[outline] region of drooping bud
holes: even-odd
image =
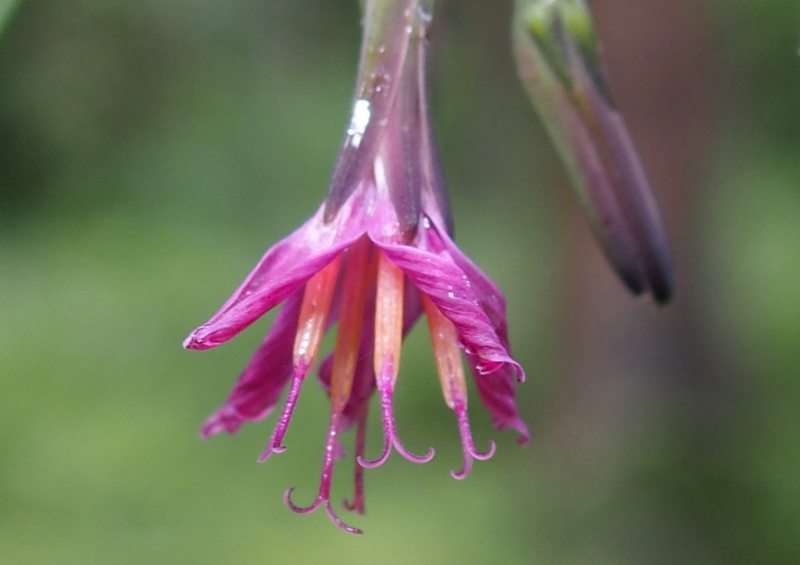
[[[629,289],[636,294],[650,292],[657,303],[666,303],[672,295],[673,275],[667,239],[657,205],[638,155],[610,92],[600,57],[590,12],[584,0],[516,0],[514,23],[514,44],[519,72],[528,93],[554,143],[608,258]]]

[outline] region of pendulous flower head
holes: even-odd
[[[528,432],[515,407],[515,380],[524,380],[523,370],[510,354],[503,296],[497,287],[454,245],[450,213],[428,114],[425,81],[425,33],[430,20],[429,6],[419,0],[365,2],[365,34],[353,111],[325,202],[304,225],[269,250],[218,313],[188,336],[184,347],[201,351],[225,343],[271,309],[284,303],[273,325],[223,405],[202,427],[203,438],[222,431],[234,434],[244,422],[262,419],[273,411],[287,386],[288,396],[261,461],[284,450],[283,442],[304,378],[316,367],[324,333],[338,321],[334,349],[319,365],[319,376],[330,397],[331,413],[318,496],[309,507],[296,507],[288,490],[284,499],[294,512],[308,513],[323,505],[333,521],[345,531],[361,533],[338,518],[331,505],[331,482],[335,461],[344,453],[339,441],[341,431],[356,425],[355,498],[345,508],[364,513],[363,472],[384,462],[393,448],[410,461],[424,463],[433,456],[433,449],[421,456],[408,452],[399,440],[394,417],[393,394],[398,377],[402,339],[422,315],[426,316],[445,402],[454,411],[463,447],[463,467],[452,476],[466,478],[474,459],[487,459],[494,453],[494,442],[485,453],[475,448],[469,426],[463,354],[475,379],[477,390],[497,429],[513,428],[521,434],[520,443],[528,442]],[[365,460],[367,407],[374,391],[378,392],[385,444],[378,460]]]

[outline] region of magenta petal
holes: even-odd
[[[267,416],[272,410],[280,398],[282,391],[292,374],[292,350],[297,327],[297,320],[303,295],[302,289],[291,296],[282,307],[265,339],[253,356],[232,390],[226,402],[202,427],[201,436],[205,438],[222,431],[232,434],[237,432],[244,422],[259,420]]]
[[[467,276],[480,301],[481,306],[489,317],[498,335],[507,347],[507,333],[506,308],[505,300],[501,291],[482,270],[465,255],[445,232],[438,230],[437,236],[442,240],[444,247],[455,263]]]
[[[467,353],[476,356],[479,360],[474,367],[481,375],[498,370],[504,365],[509,364],[518,375],[524,375],[522,368],[509,354],[506,346],[498,336],[492,323],[482,308],[481,303],[466,274],[445,254],[440,255],[407,246],[378,243],[392,262],[402,269],[418,290],[429,297],[449,320],[454,323]]]
[[[206,323],[194,330],[184,342],[184,347],[196,350],[210,349],[229,340],[304,285],[308,279],[324,267],[365,232],[358,216],[364,212],[356,209],[364,204],[354,198],[338,220],[331,224],[324,224],[322,218],[323,212],[322,208],[308,221],[296,231],[270,248],[240,286],[216,314]]]
[[[509,428],[514,429],[520,433],[519,444],[527,444],[531,438],[527,427],[519,415],[515,400],[514,376],[508,365],[492,373],[482,374],[475,370],[474,366],[478,361],[475,356],[467,355],[467,359],[473,371],[478,392],[484,405],[491,415],[493,427],[498,430]]]

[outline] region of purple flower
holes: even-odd
[[[202,426],[203,438],[222,431],[234,434],[245,421],[259,420],[271,413],[288,385],[288,397],[261,460],[286,449],[282,444],[304,379],[316,365],[323,334],[338,320],[335,348],[320,364],[319,376],[331,399],[331,414],[318,497],[309,507],[300,508],[291,501],[291,488],[285,493],[286,504],[297,513],[309,513],[323,504],[332,520],[347,532],[361,533],[343,522],[331,508],[330,491],[334,463],[344,452],[339,443],[340,431],[356,425],[355,496],[345,507],[363,514],[363,469],[383,464],[393,448],[410,461],[422,463],[433,457],[433,448],[424,457],[407,452],[398,438],[392,396],[398,375],[402,338],[425,312],[446,404],[455,412],[463,446],[464,462],[454,478],[466,478],[474,459],[489,459],[495,450],[494,443],[483,453],[473,443],[467,413],[467,391],[461,356],[462,350],[475,378],[477,390],[497,429],[514,428],[521,434],[520,443],[528,442],[528,432],[516,409],[514,380],[523,381],[524,373],[510,353],[502,292],[452,243],[452,222],[428,116],[424,79],[425,29],[430,18],[415,0],[388,3],[368,2],[365,9],[365,40],[353,113],[324,204],[302,227],[272,247],[218,313],[188,336],[184,346],[201,351],[226,342],[280,303],[284,303],[268,335],[236,383],[225,404]],[[384,450],[376,461],[364,459],[367,408],[374,390],[378,389],[384,434]]]

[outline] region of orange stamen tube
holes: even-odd
[[[445,400],[448,407],[455,410],[455,404],[454,392],[462,396],[465,407],[467,394],[465,376],[458,341],[458,337],[456,329],[452,322],[444,316],[439,309],[428,296],[423,295],[423,302],[430,334],[436,363]]]
[[[298,507],[291,500],[292,488],[285,492],[284,501],[296,513],[309,513],[324,505],[329,517],[344,530],[353,533],[362,533],[357,529],[346,525],[336,514],[331,506],[330,495],[334,465],[338,451],[338,439],[346,407],[352,390],[361,338],[365,305],[368,292],[375,281],[375,265],[372,242],[364,236],[348,248],[341,290],[341,302],[338,328],[334,350],[330,389],[331,415],[327,434],[320,487],[315,501],[307,507]],[[363,474],[356,473],[356,490],[351,508],[357,511],[363,511]],[[361,435],[366,422],[366,406],[358,416],[359,432]],[[363,443],[357,447],[357,455],[363,448]]]
[[[330,392],[332,413],[342,414],[348,401],[352,388],[362,332],[365,305],[368,290],[375,279],[372,242],[365,237],[353,244],[349,250],[344,275],[340,316],[334,351],[332,376]]]
[[[404,273],[380,250],[377,270],[374,356],[373,361],[377,388],[379,392],[384,432],[384,448],[380,457],[372,462],[360,457],[356,460],[362,467],[373,468],[382,465],[390,455],[392,445],[404,457],[412,462],[421,463],[429,461],[434,455],[433,448],[424,456],[418,456],[407,451],[398,438],[392,402],[392,397],[399,370],[403,331]]]
[[[434,353],[445,400],[448,406],[456,413],[464,456],[464,463],[461,471],[452,471],[451,475],[457,479],[464,479],[469,473],[474,459],[484,460],[493,456],[496,447],[494,442],[490,442],[489,450],[484,453],[478,452],[474,445],[469,425],[467,410],[467,390],[460,350],[458,343],[458,334],[455,326],[441,311],[428,296],[423,295],[423,304],[428,322]]]
[[[332,262],[316,274],[307,282],[298,320],[298,325],[293,352],[293,362],[296,372],[308,373],[311,368],[315,365],[325,331],[336,283],[341,266],[341,254],[337,256]]]
[[[341,265],[341,255],[337,255],[333,261],[309,279],[306,284],[300,311],[293,353],[293,378],[288,396],[269,443],[258,460],[263,462],[273,453],[280,453],[286,450],[282,443],[299,396],[301,386],[304,379],[315,365],[325,331],[328,317]]]
[[[402,344],[404,273],[380,251],[378,265],[376,303],[375,326],[374,368],[377,380],[384,379],[390,381],[390,385],[393,390],[397,378]]]

